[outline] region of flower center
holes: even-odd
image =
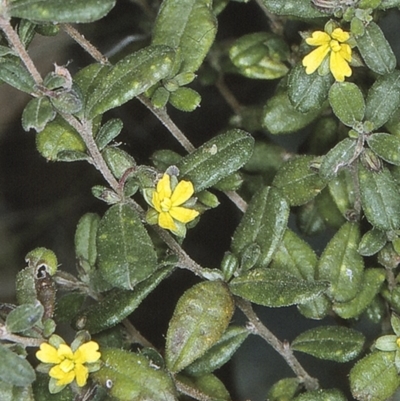
[[[172,207],[172,203],[170,198],[164,198],[160,203],[161,210],[164,212],[168,212],[171,208]]]
[[[330,46],[331,50],[335,52],[339,52],[341,50],[341,46],[337,40],[331,40],[330,42]]]
[[[73,361],[70,359],[67,358],[63,360],[59,365],[62,371],[66,373],[74,369],[75,365],[74,361]]]

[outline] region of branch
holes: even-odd
[[[243,299],[236,297],[236,303],[237,305],[249,320],[250,323],[249,328],[252,333],[258,335],[274,348],[285,360],[296,375],[304,384],[307,390],[315,390],[319,388],[318,380],[310,376],[305,370],[293,354],[289,344],[285,342],[282,343],[266,326],[264,326],[255,313],[251,305],[251,303]]]
[[[41,343],[42,343],[46,340],[39,338],[25,337],[14,334],[8,332],[5,325],[0,324],[0,339],[3,340],[21,344],[26,347],[39,347]]]
[[[263,11],[266,16],[267,17],[269,26],[272,32],[280,36],[283,36],[284,28],[282,21],[282,19],[271,13],[264,4],[262,0],[255,0],[256,2]]]

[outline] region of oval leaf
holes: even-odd
[[[290,160],[279,169],[273,181],[273,185],[278,188],[283,195],[287,198],[291,206],[298,206],[308,202],[317,196],[326,185],[317,172],[311,169],[310,166],[315,157],[311,156],[300,156]]]
[[[360,162],[358,172],[362,205],[364,213],[368,221],[375,227],[383,231],[397,230],[400,226],[400,196],[398,188],[390,172],[385,168],[378,172],[371,171],[366,168]]]
[[[364,266],[363,258],[358,254],[357,250],[360,239],[360,233],[358,224],[346,222],[329,242],[321,256],[318,268],[318,278],[330,282],[329,296],[338,302],[344,302],[349,301],[355,297],[359,290],[362,281]]]
[[[286,272],[274,269],[259,268],[250,271],[232,280],[229,285],[233,294],[237,295],[257,304],[272,307],[280,307],[304,303],[315,298],[322,293],[326,291],[328,283],[324,281],[309,281],[303,280]]]
[[[172,372],[179,372],[204,354],[213,345],[219,340],[226,329],[232,316],[234,309],[234,302],[227,286],[223,282],[217,281],[200,282],[188,290],[182,295],[177,304],[173,315],[169,324],[166,343],[166,362],[168,369]]]
[[[336,326],[321,326],[307,331],[301,334],[293,341],[291,345],[294,350],[300,351],[314,356],[320,359],[330,360],[338,362],[347,362],[357,357],[362,350],[365,339],[361,333],[355,330],[344,327]]]
[[[45,97],[33,98],[24,109],[22,116],[22,126],[25,131],[28,131],[32,128],[39,132],[43,130],[48,122],[53,120],[56,116],[56,112],[50,102],[48,98]]]
[[[374,228],[364,234],[361,240],[359,245],[358,252],[363,256],[371,256],[375,254],[381,250],[385,246],[387,242],[387,238],[385,233],[375,228]]]
[[[275,14],[281,15],[298,17],[307,19],[310,18],[325,18],[326,14],[323,13],[313,6],[311,2],[307,0],[287,0],[283,1],[279,0],[261,0],[267,9],[271,12]]]
[[[87,262],[91,268],[95,265],[97,258],[97,246],[96,242],[98,229],[100,218],[97,214],[93,213],[88,213],[81,217],[78,223],[75,234],[74,243],[75,241],[75,250],[76,256],[81,262]]]
[[[22,18],[39,22],[62,23],[81,23],[94,21],[103,17],[115,6],[116,0],[86,0],[75,0],[72,4],[64,0],[28,0],[10,0],[8,3],[7,12],[10,16],[15,17]]]
[[[8,332],[12,333],[16,333],[21,332],[27,330],[31,328],[39,322],[42,318],[44,310],[43,306],[38,302],[35,304],[24,304],[17,307],[10,312],[7,316],[6,321],[6,325]]]
[[[157,257],[151,240],[140,219],[132,209],[128,205],[122,204],[118,204],[111,207],[105,214],[100,223],[97,240],[98,256],[98,263],[99,269],[104,279],[116,287],[132,290],[136,284],[150,276],[156,268]]]
[[[195,72],[199,68],[215,38],[217,27],[216,19],[212,9],[212,2],[209,0],[164,0],[160,8],[153,30],[153,39],[152,43],[155,45],[166,45],[174,49],[180,49],[179,53],[182,59],[182,63],[180,69],[181,72]]]
[[[164,46],[150,46],[127,56],[121,60],[105,74],[99,74],[98,77],[92,84],[94,88],[93,92],[89,94],[86,106],[86,115],[90,120],[110,109],[115,108],[123,104],[144,92],[152,86],[170,74],[174,58],[175,53],[171,48]]]
[[[30,94],[35,92],[35,81],[23,65],[22,65],[20,60],[15,57],[10,58],[0,58],[0,80],[19,90]]]
[[[375,133],[368,137],[367,140],[369,147],[379,156],[388,163],[400,166],[400,138],[389,134],[383,133]]]
[[[233,252],[240,258],[241,255],[250,245],[257,244],[261,251],[260,257],[258,259],[256,266],[265,267],[268,265],[283,236],[286,229],[289,215],[289,206],[286,200],[276,188],[266,187],[255,194],[252,199],[242,219],[233,236],[231,245]]]
[[[247,132],[237,129],[232,129],[223,134],[219,135],[208,141],[192,153],[181,159],[177,164],[180,172],[180,176],[184,179],[188,179],[194,184],[195,192],[199,192],[215,184],[222,179],[241,168],[249,159],[253,151],[254,140]]]
[[[320,390],[308,391],[301,394],[292,400],[295,401],[347,401],[347,399],[340,390],[336,389],[327,389],[329,390],[322,389],[318,389]]]

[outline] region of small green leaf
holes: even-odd
[[[110,395],[115,399],[122,401],[142,400],[163,401],[176,401],[175,387],[169,375],[162,369],[158,369],[152,365],[150,361],[143,355],[138,354],[119,349],[111,348],[106,348],[101,350],[103,364],[100,370],[91,374],[94,380],[99,383],[102,387],[107,388]]]
[[[327,290],[328,283],[324,281],[308,281],[300,279],[298,277],[283,271],[269,268],[258,268],[250,271],[234,279],[228,284],[233,294],[237,295],[257,304],[272,307],[280,307],[304,303],[310,301]]]
[[[100,218],[97,214],[93,213],[86,213],[79,221],[75,233],[75,239],[74,237],[75,247],[75,253],[78,260],[82,261],[86,261],[90,267],[94,267],[97,259],[97,244],[96,244],[98,228],[99,226]]]
[[[386,233],[378,229],[374,228],[364,234],[361,240],[358,248],[358,252],[363,256],[371,256],[375,254],[381,250],[385,245],[387,241]]]
[[[158,270],[148,278],[136,285],[133,290],[127,290],[113,289],[100,301],[95,304],[88,307],[82,311],[74,318],[73,325],[79,330],[87,330],[92,334],[98,333],[116,325],[131,314],[152,291],[172,272],[171,267],[163,267]]]
[[[183,179],[188,179],[193,183],[196,193],[208,188],[239,169],[248,161],[252,153],[254,144],[254,139],[247,133],[238,129],[232,129],[223,134],[217,136],[205,143],[192,153],[181,159],[177,164],[180,174]]]
[[[394,70],[396,66],[396,58],[380,27],[374,22],[370,22],[365,28],[364,35],[356,38],[357,47],[365,63],[370,69],[378,74],[383,75],[388,74]]]
[[[240,258],[242,254],[248,246],[254,243],[258,245],[261,250],[261,254],[257,262],[257,266],[266,267],[270,262],[285,232],[289,215],[289,205],[277,188],[265,187],[255,194],[250,202],[246,211],[242,219],[233,236],[231,245],[233,253]]]
[[[97,0],[75,0],[72,7],[71,3],[63,0],[48,0],[44,1],[40,0],[10,0],[7,5],[7,14],[12,17],[23,18],[39,22],[64,23],[82,23],[95,21],[103,17],[115,6],[116,0],[101,0],[101,3]]]
[[[34,381],[36,376],[34,370],[28,361],[12,351],[7,347],[0,343],[0,380],[18,387],[25,387],[29,385]]]
[[[98,265],[100,271],[104,279],[108,282],[119,288],[132,290],[136,284],[150,276],[156,268],[157,257],[151,240],[140,219],[132,209],[127,204],[118,204],[111,207],[105,214],[101,220],[99,228],[97,241]]]
[[[56,112],[50,102],[48,98],[44,97],[38,97],[40,98],[35,98],[30,101],[29,102],[24,109],[22,116],[22,126],[25,131],[28,131],[32,128],[39,132],[43,130],[48,122],[52,121],[56,117]]]
[[[194,111],[199,106],[201,101],[201,97],[199,93],[192,89],[188,88],[180,87],[175,91],[170,93],[169,100],[170,104],[179,110],[183,111],[188,112]]]
[[[358,254],[357,250],[360,239],[360,233],[358,224],[346,222],[329,242],[321,256],[318,267],[318,278],[322,280],[326,280],[330,282],[330,287],[328,291],[329,296],[338,302],[347,302],[354,298],[358,292],[362,281],[364,266],[363,258]]]
[[[349,169],[342,169],[338,175],[330,180],[328,185],[329,191],[337,207],[343,216],[346,216],[348,212],[354,208],[355,196],[355,189],[354,180]],[[325,170],[329,170],[329,165],[328,160],[324,166]],[[322,174],[330,176],[331,174],[327,171]],[[338,165],[334,163],[332,164],[338,166]]]
[[[275,383],[271,388],[268,393],[267,398],[270,401],[279,401],[292,400],[295,395],[299,389],[300,385],[300,380],[297,378],[284,378]]]
[[[295,109],[290,100],[286,92],[282,92],[277,94],[268,100],[264,108],[262,122],[263,127],[269,131],[270,133],[275,135],[291,133],[300,130],[312,122],[319,115],[324,104],[320,104],[320,108],[311,110],[306,113],[303,113]]]
[[[323,294],[303,304],[297,305],[297,307],[300,313],[307,318],[310,319],[320,320],[327,316],[331,311],[332,303],[326,295]]]
[[[212,1],[208,0],[164,0],[161,5],[153,30],[153,39],[152,44],[157,45],[165,45],[174,49],[178,49],[182,59],[180,69],[181,72],[195,72],[199,68],[208,52],[215,38],[217,27],[217,22],[212,9]]]
[[[312,170],[310,166],[315,157],[311,156],[299,156],[289,160],[279,169],[273,181],[273,186],[277,187],[280,191],[288,200],[291,206],[298,206],[308,202],[317,196],[326,185],[316,171]]]
[[[363,95],[360,89],[354,83],[346,82],[335,82],[329,91],[329,101],[335,115],[346,125],[351,127],[363,120],[365,111],[365,103]]]
[[[357,294],[352,300],[342,303],[334,303],[333,309],[337,315],[344,319],[348,319],[357,317],[366,310],[380,290],[381,287],[386,277],[384,269],[376,269],[370,268],[365,270],[359,292]]]
[[[17,387],[9,383],[4,382],[0,380],[0,393],[3,401],[35,401],[41,398],[34,398],[34,393],[33,395],[31,386],[23,387]],[[46,382],[46,390],[48,394],[47,384]],[[54,401],[59,401],[58,399]]]
[[[57,323],[66,323],[70,324],[72,320],[78,312],[82,306],[86,298],[86,294],[75,292],[69,292],[57,299],[57,303],[55,313],[55,319]]]
[[[123,127],[123,124],[121,120],[117,118],[113,118],[106,122],[100,129],[96,136],[96,142],[99,149],[101,151],[114,139],[119,135]]]
[[[238,326],[230,326],[225,332],[219,340],[201,357],[196,360],[186,368],[184,372],[193,376],[201,376],[205,374],[210,373],[219,368],[229,361],[240,346],[250,333],[246,328]]]
[[[323,13],[313,6],[311,2],[307,0],[288,0],[284,1],[278,0],[263,0],[263,3],[268,10],[273,14],[297,17],[306,19],[313,18],[325,18],[326,14]]]
[[[19,90],[30,94],[35,92],[35,81],[26,69],[22,64],[20,60],[13,56],[8,57],[0,58],[0,80]]]
[[[127,170],[137,165],[133,157],[125,151],[117,147],[111,146],[106,146],[102,152],[102,156],[103,156],[107,164],[114,176],[119,180]]]
[[[317,73],[311,74],[307,74],[304,68],[300,63],[291,70],[288,79],[288,94],[289,98],[296,110],[306,113],[314,109],[320,109],[321,105],[327,100],[329,90],[333,82],[333,78],[331,74],[329,74],[322,76]]]
[[[187,386],[192,389],[193,393],[200,392],[198,393],[204,394],[207,399],[218,401],[231,401],[231,398],[223,382],[214,375],[212,374],[207,374],[202,376],[190,377],[184,376],[180,373],[177,377],[178,381],[182,382]]]
[[[208,281],[199,283],[188,290],[182,295],[177,304],[168,328],[166,344],[166,362],[168,369],[172,372],[179,372],[200,357],[218,341],[228,326],[234,310],[234,302],[228,288],[225,283],[218,281]]]
[[[367,142],[370,148],[380,157],[387,162],[395,165],[400,166],[400,138],[396,136],[385,133],[376,133],[367,137]]]
[[[20,305],[11,311],[7,316],[6,325],[8,332],[13,333],[17,333],[22,332],[31,328],[41,321],[43,316],[44,310],[43,306],[38,302],[34,304],[24,304]]]
[[[336,389],[320,389],[318,390],[308,391],[299,395],[292,400],[294,401],[347,401],[347,399],[340,390]]]
[[[393,71],[392,73],[379,77],[369,90],[366,102],[366,106],[365,119],[373,123],[375,128],[376,129],[385,124],[393,114],[400,106],[400,71]]]
[[[47,374],[38,373],[35,381],[32,385],[33,392],[35,401],[41,400],[42,401],[71,401],[72,398],[73,400],[74,394],[72,390],[70,386],[65,387],[63,391],[55,394],[49,394],[49,375]],[[18,398],[15,400],[9,400],[12,401],[32,401],[24,398],[18,399]]]
[[[101,73],[96,77],[91,85],[92,92],[87,94],[86,113],[87,117],[92,119],[108,110],[115,108],[123,104],[144,92],[152,86],[170,74],[174,59],[175,53],[171,48],[164,46],[149,46],[127,56],[121,60],[106,73]]]
[[[360,185],[361,200],[364,213],[368,221],[375,227],[383,231],[397,230],[400,226],[400,197],[398,188],[389,170],[385,168],[378,172],[371,171],[367,169],[359,162],[359,169],[358,173]]]
[[[312,355],[316,358],[330,360],[343,363],[343,362],[347,362],[357,357],[362,350],[365,338],[361,333],[355,330],[344,327],[336,326],[323,326],[311,329],[304,332],[294,339],[291,345],[294,350],[300,351]]]
[[[363,401],[384,401],[390,398],[400,385],[400,377],[397,372],[395,364],[395,352],[390,352],[374,351],[359,361],[350,371],[350,386],[353,397],[358,400]]]

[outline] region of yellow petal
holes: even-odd
[[[77,350],[74,354],[74,362],[78,364],[91,363],[95,362],[99,360],[101,355],[99,351],[98,353],[99,345],[94,341],[89,341],[89,342],[82,344]]]
[[[344,32],[341,28],[336,28],[332,33],[332,37],[340,42],[344,42],[348,40],[350,38],[350,34],[348,32]]]
[[[157,184],[156,190],[158,194],[160,200],[162,201],[165,197],[170,198],[172,193],[170,183],[170,177],[168,174],[164,174],[162,178]]]
[[[303,58],[302,64],[306,67],[306,72],[307,74],[311,74],[316,71],[323,61],[325,57],[326,57],[330,50],[329,45],[329,43],[328,43],[321,46],[314,50]]]
[[[60,369],[66,373],[71,372],[69,371],[73,370],[75,365],[73,361],[69,359],[65,359],[65,360],[61,362],[58,366],[60,367]]]
[[[350,61],[351,61],[352,54],[352,50],[350,46],[347,44],[342,44],[341,47],[340,54],[345,60]]]
[[[56,364],[61,363],[62,359],[59,355],[56,348],[45,342],[40,345],[40,350],[36,352],[36,355],[37,359],[44,363],[51,363]]]
[[[174,230],[176,229],[176,226],[174,222],[172,217],[171,217],[170,213],[165,212],[161,212],[159,215],[158,220],[158,225],[163,228],[165,229]]]
[[[67,358],[72,359],[73,357],[73,353],[71,349],[68,345],[64,344],[60,344],[57,350],[58,355],[63,359]]]
[[[184,207],[172,207],[170,211],[170,215],[176,220],[183,223],[187,223],[195,219],[199,214],[199,212],[195,210],[186,208]]]
[[[162,211],[161,207],[161,203],[159,194],[158,192],[154,192],[152,198],[152,204],[157,211],[158,212],[160,213]]]
[[[51,368],[49,372],[49,376],[58,380],[57,382],[57,386],[64,386],[70,383],[74,380],[75,376],[75,374],[74,370],[68,371],[70,372],[65,372],[61,369],[59,365],[57,365],[52,368]]]
[[[331,37],[326,32],[320,31],[317,31],[313,32],[311,37],[310,37],[305,40],[307,44],[314,46],[319,46],[323,45],[328,44],[331,39]]]
[[[194,188],[192,183],[189,181],[185,181],[183,180],[178,183],[171,197],[172,206],[177,206],[181,205],[185,202],[192,196],[194,192]]]
[[[76,381],[78,386],[81,387],[85,386],[88,376],[88,369],[84,366],[81,364],[76,364],[75,367],[75,371]]]
[[[330,58],[330,69],[336,81],[341,82],[343,82],[345,78],[351,76],[352,72],[352,71],[346,60],[341,56],[340,52],[332,52]]]

